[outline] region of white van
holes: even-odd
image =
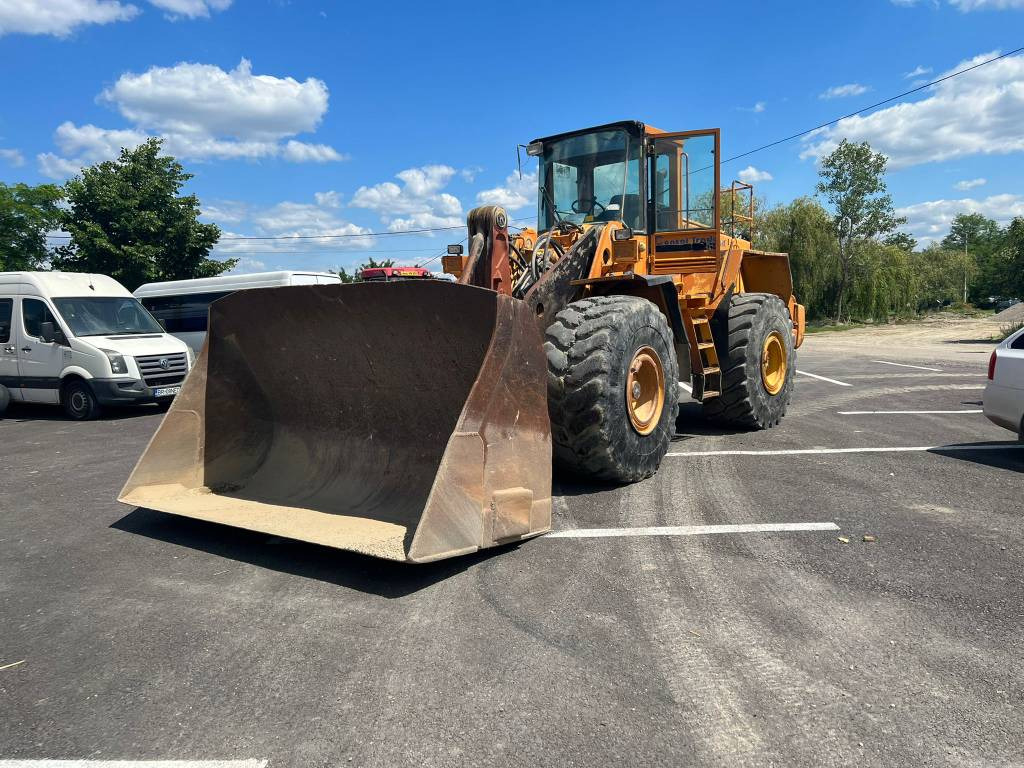
[[[194,356],[198,356],[206,337],[209,305],[214,301],[239,290],[254,288],[340,283],[339,275],[330,273],[286,271],[268,272],[150,283],[140,286],[134,293],[150,313],[162,323],[167,331],[186,343]]]
[[[8,389],[12,401],[60,404],[71,419],[96,419],[102,405],[142,403],[168,403],[176,395],[194,360],[186,345],[167,333],[129,291],[113,279],[105,275],[53,272],[0,272],[0,383]]]

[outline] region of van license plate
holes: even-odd
[[[172,396],[176,395],[180,392],[181,388],[180,386],[176,386],[172,387],[157,388],[154,392],[154,397],[161,397]]]

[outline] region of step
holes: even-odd
[[[711,342],[698,342],[697,346],[700,349],[707,349],[716,347],[712,340]]]
[[[705,390],[703,393],[703,399],[707,399],[712,397],[716,397],[721,395],[721,391],[711,390]]]

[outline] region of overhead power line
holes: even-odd
[[[927,83],[842,116],[816,126],[766,144],[762,146],[722,160],[722,164],[736,160],[804,136],[818,130],[835,124],[843,120],[892,102],[992,63],[1024,51],[1024,46],[942,77]]]

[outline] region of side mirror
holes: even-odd
[[[40,324],[40,339],[46,343],[53,343],[55,340],[55,331],[54,322],[46,321]]]

